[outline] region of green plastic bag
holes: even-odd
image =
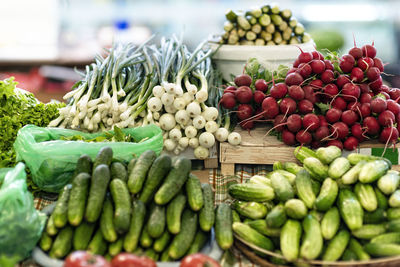
[[[0,189],[0,266],[6,266],[4,259],[13,259],[14,264],[7,263],[11,266],[27,257],[36,245],[40,238],[46,222],[46,215],[38,211],[34,207],[33,195],[27,190],[25,166],[23,163],[18,163],[15,168],[9,171],[6,175]]]
[[[88,154],[93,160],[101,148],[105,146],[111,147],[113,151],[113,157],[117,160],[128,162],[134,157],[138,156],[143,152],[147,150],[154,150],[158,155],[163,147],[163,138],[161,129],[153,124],[142,127],[122,129],[125,134],[130,134],[134,139],[136,143],[122,142],[97,142],[71,141],[59,140],[62,136],[66,137],[68,136],[81,135],[87,139],[91,139],[100,136],[105,136],[104,132],[94,133],[84,133],[79,131],[59,128],[43,128],[32,125],[28,125],[19,130],[14,146],[17,157],[17,161],[24,161],[31,171],[33,182],[42,190],[49,192],[58,192],[69,182],[76,167],[76,163],[79,157],[83,154]],[[108,132],[113,133],[113,131]]]

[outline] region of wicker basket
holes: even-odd
[[[400,254],[399,256],[384,258],[374,259],[367,261],[348,261],[326,262],[317,260],[309,261],[299,260],[296,262],[296,266],[335,267],[400,267]],[[284,259],[282,255],[266,250],[260,248],[254,245],[247,242],[236,235],[235,236],[235,247],[242,253],[251,261],[256,264],[262,267],[281,267],[294,266],[292,265],[277,265],[270,262],[267,258],[274,257],[280,259]],[[267,256],[262,258],[259,254],[263,254]],[[259,252],[257,255],[256,252]]]

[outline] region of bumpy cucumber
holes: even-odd
[[[303,238],[300,250],[300,255],[301,257],[309,260],[316,259],[322,251],[323,245],[323,239],[321,231],[321,227],[317,219],[310,215],[307,215],[303,221],[302,225],[304,230],[305,234]]]
[[[290,199],[294,197],[294,191],[290,183],[284,176],[279,173],[275,172],[273,172],[270,178],[272,187],[273,188],[276,195],[277,199],[283,202],[285,202]]]
[[[73,246],[74,250],[86,250],[88,246],[94,232],[95,228],[96,225],[94,224],[83,221],[79,226],[75,228],[75,230],[73,238]]]
[[[201,183],[200,181],[194,174],[190,173],[189,176],[188,180],[186,182],[186,191],[188,203],[190,207],[193,211],[198,211],[203,207],[204,201],[203,195],[201,187]]]
[[[312,185],[312,180],[310,175],[306,170],[302,170],[297,173],[296,178],[296,184],[297,194],[300,199],[305,203],[307,207],[311,209],[313,207],[316,197],[313,190]]]
[[[187,208],[183,213],[182,218],[182,223],[181,230],[174,238],[171,243],[169,250],[169,256],[174,259],[178,259],[185,255],[189,249],[195,237],[197,229],[197,214]]]
[[[330,178],[326,178],[321,187],[320,192],[318,196],[315,201],[315,205],[318,211],[328,211],[335,201],[339,190],[338,185],[336,181]]]
[[[260,233],[266,236],[271,237],[279,237],[281,232],[281,229],[279,228],[273,228],[269,227],[266,221],[266,220],[261,219],[259,220],[253,220],[247,223],[249,226],[256,230]]]
[[[386,174],[379,179],[377,183],[378,188],[385,194],[388,195],[392,194],[399,186],[400,182],[400,176],[398,171],[393,170],[389,170]]]
[[[72,187],[73,186],[69,184],[64,187],[56,203],[56,205],[53,212],[53,217],[54,223],[57,228],[61,228],[65,226],[68,220],[68,203],[70,192]]]
[[[102,232],[103,236],[106,241],[111,242],[111,243],[116,241],[118,236],[117,235],[114,224],[114,209],[111,200],[112,199],[106,198],[102,211],[102,213],[100,219],[100,228]]]
[[[329,177],[333,178],[334,179],[338,179],[343,175],[349,170],[351,166],[349,161],[345,158],[344,157],[340,157],[338,158],[337,158],[331,163],[329,167],[328,172]]]
[[[364,224],[359,228],[353,231],[352,230],[352,235],[357,238],[360,239],[371,239],[375,237],[384,233],[385,233],[386,229],[386,226],[383,224]]]
[[[342,189],[339,194],[338,205],[341,216],[344,221],[349,229],[353,231],[359,228],[363,225],[363,210],[361,205],[357,199],[356,195],[348,189]]]
[[[198,230],[195,237],[193,242],[188,251],[187,250],[187,255],[193,254],[199,252],[204,246],[208,239],[208,234],[205,232],[201,230]]]
[[[81,223],[84,216],[87,199],[88,195],[90,180],[90,175],[86,173],[79,173],[73,181],[69,199],[68,202],[68,208],[67,212],[68,218],[69,223],[74,226],[78,226]]]
[[[166,215],[165,206],[160,206],[153,203],[151,207],[149,216],[147,224],[147,231],[151,237],[155,239],[160,237],[163,233],[165,228],[166,220]]]
[[[55,258],[62,258],[66,256],[70,251],[72,246],[73,230],[72,226],[68,226],[64,228],[60,230],[60,231],[55,239],[50,251],[49,256]]]
[[[107,251],[107,243],[102,234],[101,230],[99,228],[94,235],[88,246],[88,249],[87,249],[90,253],[100,255],[104,255]]]
[[[282,228],[280,238],[280,246],[282,253],[284,256],[288,261],[293,261],[297,259],[299,255],[300,241],[302,233],[302,227],[300,222],[298,221],[289,219]]]
[[[243,223],[235,222],[237,223],[233,223],[232,228],[235,233],[236,234],[241,238],[246,241],[259,247],[266,250],[273,250],[274,248],[273,242],[267,237],[261,234],[257,231],[252,228],[248,225]]]
[[[303,219],[307,214],[307,208],[304,203],[304,202],[298,199],[291,199],[287,201],[284,206],[287,216],[294,219]]]
[[[366,252],[362,246],[356,239],[352,238],[351,238],[349,242],[349,249],[354,252],[357,256],[358,260],[368,260],[370,259],[370,255]]]
[[[256,201],[261,202],[271,200],[275,198],[274,190],[273,188],[266,185],[264,186],[259,185],[255,184],[233,184],[229,186],[229,194],[234,198],[239,200],[248,201]]]
[[[341,230],[329,243],[322,257],[323,261],[335,261],[339,259],[340,259],[348,244],[350,239],[350,233],[346,230]]]
[[[199,224],[201,229],[206,232],[210,231],[215,221],[214,200],[214,194],[212,190],[211,185],[207,183],[208,184],[202,184],[202,189],[204,200],[204,204],[202,209],[200,210],[199,215]]]
[[[333,238],[336,234],[339,228],[340,224],[340,217],[338,209],[335,207],[333,207],[327,211],[324,216],[321,222],[321,229],[322,235],[324,239],[329,240]]]
[[[233,205],[235,209],[239,214],[248,218],[254,219],[258,219],[263,218],[266,216],[267,212],[267,208],[262,203],[254,202],[235,201]]]
[[[366,163],[362,168],[359,174],[359,181],[363,183],[371,183],[375,181],[381,177],[386,174],[390,167],[386,160],[381,159],[383,160],[376,160]]]
[[[111,165],[110,169],[111,175],[111,179],[119,179],[125,182],[127,182],[128,178],[128,174],[124,164],[120,162],[113,162]]]
[[[157,239],[155,241],[153,245],[153,248],[155,251],[160,253],[166,248],[170,241],[172,236],[169,232],[170,231],[164,231],[164,233]]]
[[[380,257],[397,256],[400,254],[400,245],[398,244],[394,244],[374,243],[369,243],[364,246],[365,251],[371,255],[376,257]]]
[[[125,237],[124,242],[124,247],[125,251],[132,253],[137,247],[139,242],[144,223],[146,211],[146,207],[144,203],[140,200],[136,200],[133,204],[133,207],[131,221],[129,230]]]
[[[127,185],[123,180],[119,179],[115,179],[110,182],[110,189],[113,200],[115,204],[114,221],[116,231],[121,234],[127,232],[129,228],[130,224],[132,207],[130,194]]]
[[[285,223],[287,219],[285,210],[283,205],[281,204],[279,204],[273,208],[267,215],[266,220],[267,225],[272,228],[279,228]]]
[[[324,165],[320,160],[314,157],[308,157],[310,158],[306,158],[303,163],[304,164],[304,168],[308,171],[313,178],[317,180],[322,182],[324,179],[328,177],[328,166]]]
[[[138,193],[142,190],[143,184],[145,180],[151,166],[156,157],[157,156],[155,152],[151,150],[147,150],[140,155],[135,164],[131,172],[129,173],[128,184],[129,191],[134,194]]]
[[[122,237],[118,239],[118,240],[113,243],[109,244],[108,251],[109,255],[113,257],[119,254],[122,250],[123,245],[123,241],[124,241]]]
[[[46,252],[47,251],[49,251],[52,245],[53,241],[50,235],[49,235],[45,232],[44,231],[41,237],[39,245],[42,250]]]
[[[216,236],[216,240],[218,244],[221,248],[225,250],[229,249],[232,245],[233,244],[232,221],[232,212],[230,206],[225,203],[221,203],[217,208],[216,213],[215,232]]]
[[[335,160],[335,159],[339,158],[342,154],[341,150],[338,147],[334,146],[330,146],[328,147],[321,147],[316,150],[316,154],[318,159],[323,163],[325,164],[329,164]]]
[[[357,182],[358,181],[358,177],[360,172],[363,167],[363,166],[368,162],[363,160],[359,162],[344,174],[341,178],[342,183],[345,184],[353,184]]]
[[[96,168],[100,165],[103,164],[107,166],[108,166],[111,164],[113,156],[113,152],[111,148],[107,146],[100,149],[93,163],[92,172],[93,173]]]
[[[186,197],[184,194],[180,193],[168,204],[166,214],[166,219],[168,230],[173,234],[177,234],[180,232],[181,224],[181,216],[185,207],[186,203]]]

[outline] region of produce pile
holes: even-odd
[[[231,185],[228,192],[235,200],[232,205],[233,231],[239,238],[260,248],[283,255],[284,258],[277,256],[270,258],[273,262],[283,264],[300,260],[309,260],[320,259],[324,261],[333,261],[368,260],[373,257],[397,256],[400,252],[399,240],[400,236],[400,175],[398,171],[392,170],[390,162],[383,158],[353,153],[343,158],[340,149],[334,145],[314,151],[304,147],[297,147],[294,153],[303,166],[287,162],[275,162],[273,171],[264,176],[253,176],[248,183]]]
[[[291,10],[287,9],[282,10],[276,5],[272,6],[266,5],[260,8],[256,8],[244,12],[240,11],[235,12],[231,10],[228,10],[225,15],[227,20],[224,25],[225,32],[220,41],[221,44],[237,45],[256,45],[260,46],[267,45],[280,45],[306,43],[310,41],[311,39],[310,35],[305,32],[304,26],[293,17]]]
[[[246,73],[235,78],[234,85],[224,92],[221,103],[226,109],[237,109],[237,116],[247,128],[252,128],[254,123],[263,119],[274,124],[272,129],[285,144],[289,145],[304,144],[316,148],[327,145],[335,145],[342,149],[353,150],[357,147],[359,143],[369,139],[378,139],[381,143],[392,144],[396,143],[399,137],[400,106],[397,102],[400,96],[400,89],[383,85],[381,75],[384,70],[384,65],[380,59],[375,56],[377,52],[373,45],[365,45],[360,48],[354,46],[347,54],[340,57],[334,53],[329,54],[326,59],[319,51],[307,52],[301,52],[291,68],[287,73],[284,82],[273,82],[268,88],[265,80],[259,79],[255,81]],[[261,110],[256,108],[261,104]]]
[[[130,162],[127,167],[121,162],[113,161],[113,154],[110,147],[104,147],[99,152],[93,163],[87,155],[82,155],[79,159],[72,183],[64,187],[54,208],[48,220],[40,242],[41,250],[48,252],[50,257],[60,259],[66,257],[70,251],[87,250],[93,254],[104,255],[109,259],[124,251],[140,255],[145,255],[155,261],[176,261],[187,255],[200,251],[209,238],[215,220],[213,191],[209,184],[201,184],[198,178],[191,173],[191,161],[183,157],[179,157],[172,160],[170,156],[164,155],[157,157],[154,151],[148,150]]]

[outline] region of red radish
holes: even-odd
[[[294,99],[287,97],[283,99],[282,100],[279,105],[280,107],[280,112],[283,114],[292,114],[296,111],[297,107],[296,101],[292,100]]]
[[[291,73],[285,77],[285,82],[288,86],[295,85],[300,85],[303,81],[303,77],[298,73]]]
[[[306,63],[310,62],[313,58],[313,54],[309,52],[303,52],[301,48],[299,48],[301,52],[299,56],[298,55],[298,59],[299,63]]]
[[[332,83],[330,83],[326,85],[323,89],[324,93],[332,97],[338,94],[339,91],[336,85]]]
[[[400,98],[400,89],[398,88],[393,88],[389,90],[389,94],[391,98],[392,99],[396,101]]]
[[[375,92],[375,91],[379,90],[383,83],[382,81],[382,77],[380,75],[379,78],[369,84],[370,88]]]
[[[233,109],[236,105],[236,99],[234,95],[234,94],[227,92],[229,93],[224,93],[221,98],[220,102],[225,109]]]
[[[328,84],[332,82],[335,78],[333,71],[329,69],[326,69],[321,75],[321,80],[326,84]]]
[[[301,63],[298,68],[296,72],[297,72],[305,79],[309,77],[312,73],[312,69],[310,65],[307,63]]]
[[[317,79],[312,81],[311,81],[309,85],[313,88],[320,89],[323,87],[323,83],[322,80]]]
[[[370,103],[372,99],[372,96],[370,94],[366,93],[362,93],[360,97],[360,102],[363,103]]]
[[[253,99],[254,97],[254,102],[258,104],[261,104],[263,101],[265,97],[265,94],[261,91],[255,91],[254,94]]]
[[[371,112],[370,103],[363,103],[360,108],[360,110],[362,117],[363,118],[367,117],[371,115]]]
[[[367,76],[370,81],[374,81],[379,78],[380,74],[380,72],[378,68],[376,67],[372,67],[368,69],[366,73]]]
[[[362,57],[363,55],[363,51],[360,49],[362,48],[354,47],[349,50],[349,54],[353,56],[356,60]]]
[[[310,133],[305,131],[306,130],[300,130],[296,135],[296,139],[299,143],[303,145],[304,144],[308,145],[309,144],[312,142],[312,137]]]
[[[293,68],[289,69],[289,71],[285,74],[287,75],[291,73],[295,73],[298,69],[296,68]]]
[[[266,92],[268,90],[268,86],[267,82],[263,79],[258,79],[258,81],[257,79],[255,83],[254,86],[255,84],[255,89],[262,92]]]
[[[266,119],[271,119],[276,117],[279,113],[279,108],[278,104],[275,99],[276,98],[270,97],[268,97],[264,99],[262,103],[262,108],[263,112],[262,113]]]
[[[390,99],[390,95],[388,93],[384,92],[380,92],[380,94],[384,96],[386,100]]]
[[[363,128],[366,128],[366,133],[370,134],[371,135],[377,135],[380,131],[380,126],[377,120],[373,117],[369,116],[370,117],[366,117],[363,121]]]
[[[306,99],[302,99],[298,104],[299,113],[301,114],[305,114],[310,113],[312,112],[314,108],[313,103]]]
[[[296,59],[293,64],[293,67],[296,68],[298,67],[300,63],[299,59]]]
[[[349,79],[348,75],[342,74],[343,75],[339,75],[336,81],[336,84],[340,90],[345,84],[346,84],[351,82],[350,77]]]
[[[327,144],[327,146],[336,146],[342,150],[343,150],[343,143],[341,141],[337,140],[330,140]]]
[[[305,94],[303,90],[300,86],[296,85],[293,85],[288,88],[288,93],[290,97],[298,101],[304,99]]]
[[[344,54],[340,60],[339,66],[343,72],[348,73],[353,69],[355,61],[354,57],[350,55],[346,54],[345,56]]]
[[[343,111],[344,110],[347,108],[347,104],[346,101],[341,97],[339,96],[335,98],[332,103],[332,107],[334,107],[335,108]]]
[[[326,69],[328,69],[334,71],[334,66],[331,61],[327,60],[324,60],[325,65]]]
[[[347,110],[343,112],[341,118],[342,122],[343,122],[349,126],[351,126],[358,121],[358,117],[357,113],[352,110]]]
[[[305,99],[309,100],[311,103],[315,103],[320,102],[319,96],[315,93],[314,89],[310,86],[304,86],[303,88],[305,95]]]
[[[364,83],[363,83],[359,84],[359,86],[362,94],[363,93],[369,93],[370,91],[369,85]]]
[[[247,104],[240,104],[238,107],[237,111],[237,116],[240,120],[244,120],[250,118],[253,114],[254,111],[251,105]]]
[[[251,85],[252,81],[251,77],[249,75],[245,74],[241,74],[241,75],[236,76],[234,80],[234,83],[239,87],[243,86],[247,86],[247,87]]]
[[[314,133],[314,138],[318,141],[319,141],[327,137],[328,135],[329,137],[329,130],[327,126],[320,126]]]
[[[352,101],[354,102],[349,102],[347,106],[347,109],[350,110],[357,112],[359,112],[360,107],[361,109],[361,104],[362,103],[358,102]]]
[[[276,116],[273,123],[274,127],[274,129],[278,132],[282,132],[284,129],[284,124],[285,124],[287,120],[285,115],[281,114],[280,114]]]
[[[387,109],[391,111],[394,115],[396,115],[400,114],[400,105],[395,101],[390,99],[386,101],[387,105]]]
[[[313,73],[318,74],[319,74],[325,71],[325,65],[324,61],[320,60],[312,60],[310,64],[310,65],[312,69]]]
[[[365,71],[374,66],[374,60],[372,58],[368,57],[362,57],[364,58],[359,58],[357,62],[357,66],[364,71]]]
[[[359,142],[363,142],[366,138],[364,135],[364,134],[361,124],[357,123],[355,123],[351,128],[351,134],[358,139]]]
[[[332,133],[334,138],[337,139],[342,140],[346,138],[349,133],[349,129],[347,125],[343,122],[340,122],[340,121],[333,124],[332,127],[331,133]]]
[[[319,121],[320,121],[320,125],[321,127],[324,126],[328,126],[328,123],[325,117],[326,116],[320,115],[318,115]]]
[[[319,52],[315,50],[311,52],[313,56],[313,60],[314,59],[324,60],[324,56]]]
[[[310,131],[314,131],[320,127],[320,122],[318,116],[314,114],[310,113],[308,114],[306,114],[303,118],[302,124],[304,129]]]
[[[348,83],[343,86],[342,91],[343,99],[347,101],[354,101],[354,100],[359,98],[360,94],[360,89],[357,85],[350,83]]]
[[[385,71],[384,70],[384,66],[382,61],[380,60],[382,59],[376,58],[373,59],[374,62],[374,66],[378,68],[380,71],[381,72]]]
[[[369,44],[365,45],[361,48],[363,52],[363,55],[366,57],[374,58],[375,57],[377,52],[374,46],[372,45],[367,45]]]
[[[394,127],[385,127],[380,134],[379,139],[380,142],[383,143],[389,143],[395,144],[397,141],[399,137],[399,133],[397,129]]]
[[[293,114],[289,116],[287,120],[287,126],[288,130],[294,133],[298,132],[301,129],[302,125],[302,119],[300,115],[296,114]]]
[[[378,121],[380,125],[385,127],[388,126],[393,125],[395,122],[395,115],[390,110],[386,110],[381,113],[380,113],[378,117]]]
[[[240,86],[235,92],[235,96],[239,103],[246,104],[246,103],[250,103],[253,98],[253,93],[251,89],[247,86]]]
[[[229,93],[235,94],[235,92],[237,89],[237,88],[233,86],[228,86],[224,91],[224,93],[230,92]]]
[[[364,74],[362,70],[360,68],[356,67],[352,69],[350,77],[351,80],[356,82],[359,83],[363,80],[364,76]]]
[[[287,130],[283,130],[282,135],[282,141],[287,145],[292,146],[296,144],[296,140],[295,135],[291,132]]]
[[[359,143],[357,138],[353,136],[348,137],[344,142],[343,145],[345,149],[351,151],[357,149],[358,145],[358,143]]]
[[[254,126],[254,121],[249,120],[247,121],[243,121],[239,122],[239,126],[240,125],[242,129],[248,130],[253,129],[255,125]]]
[[[387,85],[383,85],[380,87],[380,91],[385,92],[389,94],[390,93],[390,89]]]
[[[387,109],[387,105],[386,100],[383,99],[379,97],[377,97],[371,100],[371,111],[378,114],[382,112]]]
[[[332,108],[327,111],[325,115],[326,119],[329,123],[333,123],[337,122],[341,118],[342,112],[341,110],[334,108]]]
[[[287,93],[288,91],[288,87],[283,83],[277,83],[271,88],[270,93],[271,97],[272,97],[276,99],[280,99],[284,97]]]

